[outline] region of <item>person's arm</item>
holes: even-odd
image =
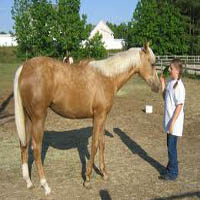
[[[162,73],[160,76],[161,88],[163,99],[165,98],[165,86],[166,88],[165,84],[165,80]]]
[[[183,105],[181,104],[179,104],[177,105],[172,118],[169,129],[169,134],[171,134],[173,130],[174,125],[181,111]]]

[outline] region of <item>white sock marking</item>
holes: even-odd
[[[25,164],[22,164],[22,172],[23,178],[26,182],[27,186],[27,188],[33,187],[31,186],[33,185],[30,179],[28,168],[28,164],[27,163],[23,163]]]

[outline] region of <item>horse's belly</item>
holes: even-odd
[[[93,116],[93,112],[92,108],[94,96],[94,91],[88,89],[86,86],[81,89],[77,86],[78,87],[67,87],[68,85],[62,90],[59,88],[56,92],[52,100],[52,109],[57,113],[65,117],[70,118],[89,118]],[[77,85],[79,84],[74,84]]]
[[[94,115],[93,114],[91,110],[92,109],[90,109],[85,106],[78,105],[74,106],[65,106],[57,105],[53,104],[52,106],[51,104],[51,109],[58,114],[64,117],[73,119],[90,118]]]

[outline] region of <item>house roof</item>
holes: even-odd
[[[96,32],[100,31],[99,32],[103,31],[102,32],[110,33],[108,34],[112,35],[115,33],[107,26],[106,22],[105,22],[101,20],[91,32],[90,35],[90,37],[93,37],[96,33]]]
[[[106,23],[107,22],[101,21],[100,21],[91,32],[89,38],[89,39],[93,38],[96,33],[99,32],[101,35],[102,33],[102,39],[101,39],[104,44],[104,47],[107,49],[122,49],[124,45],[125,44],[123,39],[115,39],[114,36],[114,32],[110,29]]]

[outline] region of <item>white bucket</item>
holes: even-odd
[[[152,105],[146,105],[145,110],[146,113],[152,113],[153,112],[153,108]]]

